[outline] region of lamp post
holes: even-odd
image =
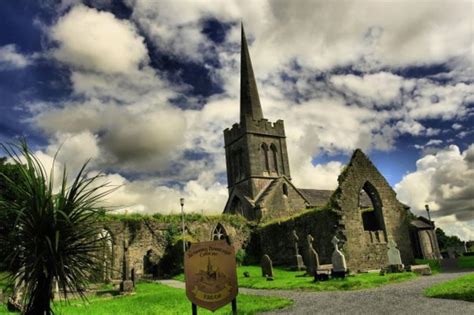
[[[431,218],[430,216],[430,212],[429,205],[427,204],[425,204],[425,208],[427,212],[429,221],[430,223],[431,226],[432,224]]]
[[[183,254],[185,254],[186,249],[185,236],[185,232],[184,215],[184,198],[180,198],[181,211],[182,219],[182,228],[183,250]]]

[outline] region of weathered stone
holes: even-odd
[[[306,265],[307,269],[307,274],[311,276],[315,276],[316,272],[316,271],[319,267],[319,258],[317,253],[313,247],[312,243],[313,243],[314,239],[311,234],[307,234],[307,255],[308,261]]]
[[[418,274],[425,275],[430,275],[432,274],[431,269],[429,265],[411,265],[410,267],[410,271]]]
[[[388,249],[387,253],[388,257],[389,265],[402,265],[402,261],[401,259],[400,252],[397,248],[397,244],[393,240],[389,240],[388,245]]]
[[[262,278],[263,277],[269,278],[267,277],[273,278],[273,271],[272,262],[269,256],[265,254],[262,258],[261,261]]]
[[[294,243],[295,253],[294,259],[296,264],[291,268],[294,270],[299,270],[297,271],[306,270],[306,265],[305,267],[303,259],[299,252],[298,244],[299,238],[295,230],[293,230],[292,235],[292,239]]]
[[[335,235],[332,240],[332,242],[334,246],[334,251],[331,259],[333,267],[333,273],[345,273],[347,270],[347,266],[344,254],[338,249],[338,244],[339,240]]]
[[[130,280],[122,280],[120,284],[120,292],[126,293],[133,292],[134,290],[134,286],[132,281]]]

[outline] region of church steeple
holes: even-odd
[[[240,108],[241,122],[244,121],[244,116],[250,116],[255,120],[259,120],[263,118],[262,108],[261,107],[256,83],[254,75],[245,34],[243,24],[241,26],[241,83]]]

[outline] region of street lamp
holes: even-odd
[[[183,254],[185,253],[186,249],[185,232],[184,215],[184,198],[180,198],[181,211],[182,219],[182,230]]]
[[[430,212],[429,205],[427,204],[425,204],[425,208],[427,212],[429,221],[430,223],[431,226],[432,224],[431,218],[430,216]]]

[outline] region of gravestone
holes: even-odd
[[[293,268],[299,271],[304,270],[306,269],[306,265],[305,267],[302,257],[299,253],[298,243],[299,239],[299,238],[297,235],[296,230],[293,230],[292,233],[292,239],[294,243],[295,251],[295,258],[296,266]]]
[[[314,239],[311,234],[307,234],[307,248],[308,246],[307,252],[307,256],[308,260],[307,265],[307,274],[311,276],[316,276],[316,272],[319,267],[319,258],[317,253],[313,247],[312,243],[313,243]]]
[[[339,239],[335,236],[334,236],[331,242],[334,246],[334,250],[331,257],[333,268],[332,274],[334,278],[344,278],[347,271],[347,266],[346,262],[345,257],[341,251],[338,248]]]
[[[262,258],[261,261],[262,277],[266,277],[268,279],[273,279],[273,273],[272,262],[270,258],[266,253]]]
[[[404,266],[401,259],[400,252],[397,248],[397,246],[396,242],[392,239],[390,239],[388,243],[388,249],[387,253],[388,257],[388,272],[403,272],[404,270]]]
[[[133,291],[134,287],[133,283],[130,279],[130,266],[128,248],[128,243],[125,239],[123,247],[123,255],[122,276],[122,280],[120,284],[120,292],[124,293],[131,292]]]

